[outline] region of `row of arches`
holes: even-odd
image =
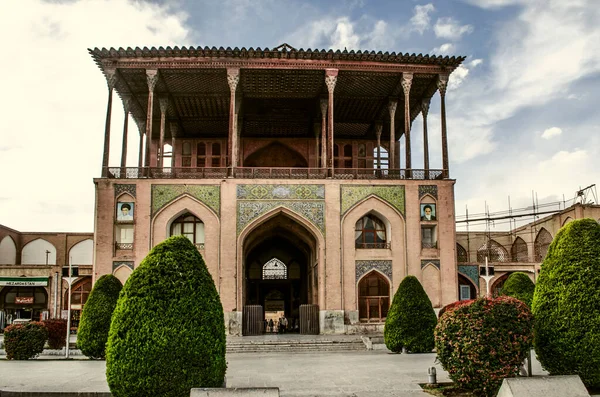
[[[21,250],[21,258],[20,263],[24,265],[56,265],[57,255],[57,248],[51,243],[43,238],[39,238],[27,243]],[[92,239],[86,239],[73,245],[69,250],[67,254],[68,263],[75,265],[91,265],[92,263],[94,245]],[[5,236],[0,242],[0,264],[11,265],[17,264],[17,245],[11,236]]]
[[[517,237],[511,245],[510,252],[503,246],[493,239],[488,240],[487,242],[477,249],[477,263],[484,263],[487,255],[489,262],[529,262],[529,252],[527,244],[521,237]],[[538,233],[534,242],[534,262],[541,262],[545,257],[550,244],[552,241],[552,236],[544,227]],[[461,244],[457,243],[457,262],[462,263],[469,262],[468,252]]]

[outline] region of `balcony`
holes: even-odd
[[[402,180],[406,179],[419,180],[426,180],[445,179],[444,170],[402,169],[340,168],[333,170],[321,168],[297,168],[275,167],[269,168],[249,167],[227,168],[223,167],[217,168],[163,168],[141,167],[108,167],[104,174],[109,179],[220,179],[227,178],[250,179],[322,179],[359,180]]]

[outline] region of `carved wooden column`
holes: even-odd
[[[315,158],[314,163],[314,168],[318,168],[319,166],[319,158],[320,150],[319,146],[320,142],[321,124],[319,123],[313,123],[313,132],[315,139],[315,150],[314,154]],[[309,166],[313,168],[313,165]]]
[[[138,175],[140,175],[142,166],[143,166],[143,159],[144,141],[144,137],[146,129],[146,124],[143,120],[135,118],[134,119],[135,123],[136,122],[140,136],[139,142],[138,165],[139,170],[138,171]]]
[[[448,146],[447,139],[446,119],[445,102],[445,95],[447,87],[448,79],[448,75],[439,75],[437,84],[440,95],[441,103],[441,127],[442,149],[442,154],[443,176],[445,178],[449,178]]]
[[[164,142],[166,118],[166,114],[168,106],[168,98],[164,97],[159,98],[159,105],[161,113],[160,130],[159,145],[159,149],[157,154],[158,156],[158,168],[162,169],[164,164]]]
[[[150,164],[150,144],[152,133],[153,110],[154,98],[154,90],[156,86],[158,79],[158,70],[146,70],[146,74],[148,87],[149,91],[148,102],[148,106],[146,124],[146,134],[145,151],[145,155],[144,166],[149,168]],[[149,170],[146,170],[148,176],[149,174]]]
[[[237,137],[236,124],[235,115],[236,117],[236,91],[239,80],[239,69],[227,69],[227,78],[230,89],[230,102],[229,123],[228,146],[228,161],[227,165],[230,169],[230,176],[233,176],[234,158],[234,149],[236,145],[235,141]]]
[[[424,163],[425,179],[429,179],[429,157],[428,140],[427,121],[427,117],[430,104],[429,100],[423,100],[422,102],[421,111],[423,119],[423,133],[424,155]]]
[[[384,127],[380,124],[377,124],[376,127],[377,150],[377,169],[380,170],[381,168],[381,141],[382,127]]]
[[[237,135],[236,138],[235,163],[235,167],[241,167],[244,166],[240,164],[243,162],[242,155],[241,134],[243,122],[243,118],[239,113],[239,107],[238,109],[238,113],[236,119],[236,131]]]
[[[171,123],[169,124],[171,136],[171,144],[172,148],[171,155],[171,176],[175,178],[176,158],[176,139],[178,135],[178,127],[177,123]]]
[[[131,99],[131,97],[127,95],[122,95],[123,106],[124,110],[123,138],[122,142],[121,165],[121,173],[125,173],[127,153],[128,128],[128,122],[129,110]]]
[[[332,178],[334,173],[333,166],[334,166],[333,157],[334,149],[333,151],[334,139],[334,92],[337,80],[338,69],[326,69],[325,83],[326,83],[328,91],[328,132],[329,130],[328,139],[328,153],[327,158],[330,175]]]
[[[322,118],[321,127],[321,168],[325,169],[327,166],[327,124],[326,119],[327,115],[328,101],[327,99],[320,99],[320,106]]]
[[[110,139],[111,118],[112,108],[112,97],[113,89],[116,83],[117,78],[115,69],[109,69],[105,72],[107,81],[108,89],[108,99],[106,119],[105,126],[105,131],[104,146],[102,167],[101,176],[106,178],[108,175],[108,167],[109,159]]]
[[[400,167],[399,160],[397,165],[396,163],[395,154],[395,141],[396,143],[395,134],[395,114],[397,106],[397,100],[390,100],[388,106],[390,117],[390,142],[388,154],[388,169],[392,170]]]
[[[411,170],[412,166],[411,161],[411,151],[410,130],[411,126],[410,107],[410,91],[412,83],[413,75],[412,73],[403,73],[402,80],[402,86],[404,93],[404,124],[405,146],[405,157],[407,178],[411,178]]]

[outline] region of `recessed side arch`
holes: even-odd
[[[17,251],[16,244],[11,236],[7,235],[0,242],[0,264],[11,265],[16,265]]]
[[[70,247],[68,261],[74,265],[92,265],[93,257],[94,244],[92,239],[86,239],[74,244],[71,248]]]
[[[441,307],[441,276],[440,271],[436,265],[430,262],[421,268],[421,274],[422,284],[423,288],[427,294],[434,308],[438,308]]]
[[[38,238],[27,243],[22,250],[22,264],[27,265],[56,265],[56,255],[57,251],[54,245],[46,240],[41,238]]]
[[[355,286],[357,299],[356,308],[358,312],[358,317],[360,322],[380,322],[384,321],[391,304],[392,291],[391,280],[384,274],[377,269],[373,269],[360,277],[357,281]]]
[[[126,284],[125,283],[128,278],[131,274],[132,273],[132,269],[128,267],[129,266],[123,264],[119,266],[113,271],[113,275],[119,279],[124,286]]]
[[[342,292],[343,296],[342,309],[347,310],[353,310],[358,307],[358,300],[357,290],[353,287],[357,284],[355,269],[356,260],[365,259],[389,260],[392,264],[392,276],[390,282],[390,286],[392,293],[397,287],[392,280],[401,280],[407,275],[406,262],[406,239],[405,220],[401,213],[386,201],[375,195],[371,195],[349,208],[342,218],[342,247],[341,251],[342,275]],[[355,234],[355,226],[358,220],[368,214],[375,214],[386,226],[386,236],[390,248],[368,249],[356,249]]]
[[[457,299],[459,300],[470,299],[476,299],[479,293],[479,289],[477,285],[466,275],[464,273],[458,272],[458,295]],[[468,288],[468,296],[465,295],[467,292],[462,290],[463,286]]]
[[[220,275],[220,259],[219,255],[220,247],[220,221],[216,214],[206,205],[189,195],[184,194],[159,210],[152,220],[151,227],[150,245],[152,247],[168,238],[170,234],[170,224],[181,215],[188,212],[200,219],[204,223],[205,233],[204,251],[203,256],[208,269],[212,276],[219,291],[220,291],[219,279]]]

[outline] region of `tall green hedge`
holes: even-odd
[[[418,353],[431,352],[434,346],[434,329],[438,320],[430,300],[417,278],[413,276],[407,276],[399,286],[386,319],[384,331],[384,341],[388,349],[394,352],[401,352],[404,346],[408,352]]]
[[[77,346],[87,357],[101,359],[105,358],[105,349],[109,331],[112,315],[116,305],[122,285],[119,279],[112,275],[108,274],[102,276],[96,281],[85,305],[82,314],[78,330]]]
[[[522,272],[516,272],[509,275],[502,288],[502,295],[510,296],[522,301],[529,307],[531,307],[535,285],[531,280],[528,275]]]
[[[550,246],[541,267],[541,271],[535,290],[532,307],[535,320],[535,348],[537,356],[543,367],[553,375],[578,374],[587,387],[600,387],[600,225],[593,218],[571,221],[558,232]]]
[[[225,354],[226,344],[223,309],[212,278],[201,256],[193,244],[184,236],[175,236],[168,239],[155,247],[133,272],[122,290],[111,322],[106,357],[107,379],[112,395],[116,397],[151,396],[180,397],[189,396],[191,387],[219,387],[223,384],[226,368]]]
[[[494,299],[481,298],[463,303],[446,312],[441,316],[435,331],[435,345],[438,359],[453,381],[463,388],[475,391],[478,396],[490,397],[495,396],[504,378],[517,376],[520,366],[531,347],[533,336],[532,326],[533,322],[531,311],[523,302],[511,297],[504,296]]]

